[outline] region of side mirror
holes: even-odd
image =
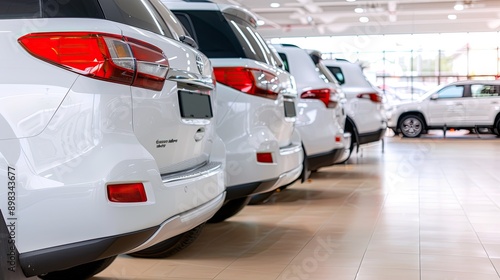
[[[199,47],[195,40],[189,36],[185,35],[181,35],[179,38],[181,42],[182,42],[196,49],[200,48]]]
[[[430,99],[432,100],[436,100],[440,97],[439,96],[438,94],[435,94],[431,95]]]

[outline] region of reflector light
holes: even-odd
[[[77,73],[88,77],[107,81],[161,91],[169,68],[168,60],[160,49],[150,44],[134,39],[112,34],[102,33],[72,32],[50,32],[48,33],[32,33],[19,38],[19,43],[32,55],[47,62]]]
[[[257,162],[264,163],[273,163],[273,160],[272,153],[257,153]]]
[[[258,96],[272,99],[276,99],[281,90],[280,82],[277,76],[269,72],[258,69],[239,67],[216,67],[214,70],[215,77],[218,82],[225,85],[245,93]]]
[[[336,136],[335,138],[335,142],[338,142],[336,143],[341,142],[342,138],[340,136]]]
[[[372,102],[377,103],[382,103],[384,97],[377,93],[362,93],[364,94],[359,94],[358,93],[357,98],[368,99],[370,99]]]
[[[128,184],[115,184],[107,186],[107,192],[109,201],[119,203],[131,203],[146,202],[147,198],[144,186],[142,183],[130,183]]]

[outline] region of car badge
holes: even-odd
[[[198,54],[196,56],[196,62],[198,70],[200,74],[203,74],[204,64],[202,57]]]

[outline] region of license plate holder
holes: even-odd
[[[213,117],[213,114],[211,102],[210,95],[195,92],[183,91],[178,91],[180,111],[182,118],[197,119],[209,119]]]

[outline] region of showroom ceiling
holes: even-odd
[[[500,31],[500,0],[468,0],[464,1],[450,0],[410,0],[388,1],[332,0],[213,0],[217,3],[230,3],[244,7],[254,12],[264,23],[259,29],[261,34],[266,38],[279,37],[291,37],[345,35],[413,34],[426,33],[473,32]],[[277,3],[280,7],[271,7],[271,3]]]

